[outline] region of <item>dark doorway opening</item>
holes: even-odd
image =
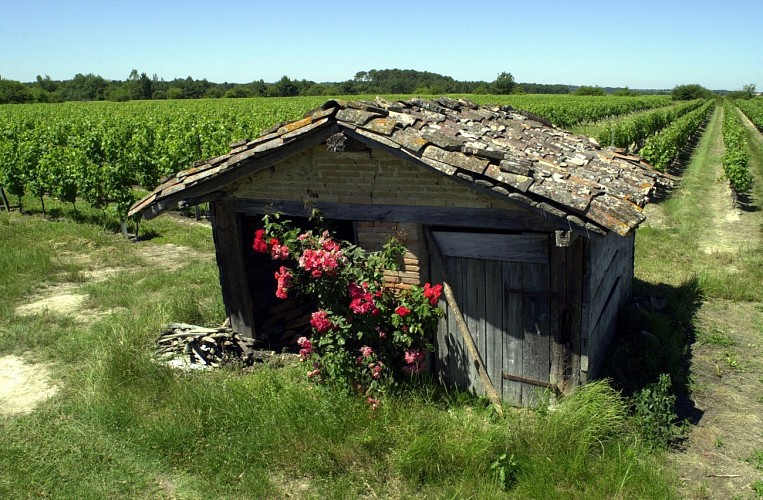
[[[263,227],[262,216],[243,216],[242,223],[245,270],[251,298],[255,336],[269,349],[277,351],[295,351],[299,349],[296,342],[299,337],[310,335],[311,329],[309,321],[311,313],[318,307],[311,299],[291,293],[285,300],[276,297],[276,282],[274,275],[282,265],[293,268],[297,268],[297,262],[292,259],[285,261],[271,259],[270,255],[255,252],[252,247],[255,231]],[[329,220],[323,223],[338,239],[355,243],[355,233],[353,221]],[[286,217],[293,226],[305,230],[316,230],[315,221],[302,217]]]

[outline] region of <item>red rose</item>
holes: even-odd
[[[408,308],[404,306],[400,306],[395,309],[395,313],[400,316],[404,317],[410,314],[411,312],[412,311]]]
[[[253,243],[253,251],[261,253],[267,253],[268,249],[267,244],[264,239],[265,233],[265,229],[257,229],[255,233],[255,237]]]

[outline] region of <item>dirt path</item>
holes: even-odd
[[[14,312],[20,316],[27,316],[47,312],[55,314],[72,316],[80,323],[88,324],[113,311],[101,311],[84,308],[88,295],[82,290],[86,284],[102,282],[120,274],[134,272],[140,269],[139,267],[94,267],[78,273],[85,282],[71,283],[65,282],[42,288],[24,304],[18,306]],[[211,259],[211,255],[204,255],[190,248],[172,244],[156,245],[140,244],[135,247],[136,252],[146,265],[168,271],[176,270],[188,262],[203,259]],[[77,254],[72,256],[71,261],[82,261],[85,254]]]
[[[116,310],[100,310],[86,307],[88,297],[83,288],[86,284],[102,282],[123,273],[135,272],[141,268],[93,267],[78,273],[86,281],[74,283],[66,282],[42,288],[33,296],[14,310],[14,315],[23,316],[42,314],[50,314],[73,317],[80,325],[88,325],[105,316],[113,314]],[[38,404],[57,393],[58,388],[52,380],[49,365],[33,362],[29,354],[21,356],[12,355],[0,357],[0,416],[13,416],[30,412]],[[203,254],[192,249],[172,244],[160,245],[141,244],[135,246],[135,250],[145,265],[165,271],[171,271],[179,268],[191,261],[203,259],[211,259],[212,255]],[[71,256],[72,261],[90,262],[90,257],[85,253],[79,253]]]
[[[701,415],[696,426],[692,426],[682,449],[672,454],[671,459],[677,468],[682,482],[679,493],[682,498],[741,499],[763,498],[763,304],[715,299],[707,299],[700,305],[694,324],[698,339],[691,347],[691,389],[693,402]],[[717,181],[722,174],[723,142],[719,115],[707,130],[710,141],[703,172],[686,172],[688,189],[678,194],[697,201],[695,207],[704,211],[703,228],[697,231],[697,259],[702,266],[706,254],[709,258],[728,253],[738,255],[747,250],[759,252],[762,244],[763,213],[756,207],[758,200],[751,198],[752,209],[744,210],[731,206],[727,183]],[[763,158],[756,158],[750,163],[756,182],[762,185]],[[739,270],[731,262],[721,270],[732,275]],[[763,146],[763,139],[756,130],[752,139]],[[724,265],[716,258],[706,261],[706,265]]]
[[[53,396],[58,391],[58,387],[52,382],[49,366],[41,363],[27,362],[28,356],[21,357],[13,355],[0,357],[0,415],[11,416],[28,413],[39,403]]]

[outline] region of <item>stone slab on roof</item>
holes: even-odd
[[[173,203],[190,199],[199,202],[208,194],[259,168],[270,166],[269,160],[281,161],[289,149],[315,133],[325,142],[324,135],[345,134],[372,147],[382,148],[440,173],[472,184],[475,189],[524,204],[580,231],[604,233],[610,230],[625,236],[644,220],[642,209],[657,186],[670,184],[670,180],[656,171],[641,158],[603,149],[592,139],[559,129],[537,116],[505,106],[479,106],[468,100],[442,97],[431,101],[415,98],[405,101],[349,101],[331,100],[296,121],[276,124],[257,139],[235,143],[228,154],[202,162],[167,179],[151,193],[131,207],[130,215],[140,213],[149,218],[171,207]]]

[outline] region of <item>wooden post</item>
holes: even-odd
[[[437,245],[429,230],[425,227],[424,231],[432,254],[432,260],[443,279],[443,290],[448,306],[452,313],[467,348],[470,354],[481,381],[487,393],[488,397],[494,405],[498,414],[503,417],[501,400],[486,370],[484,363],[474,342],[473,338],[465,321],[455,298],[452,290],[448,282],[448,278],[441,254]]]

